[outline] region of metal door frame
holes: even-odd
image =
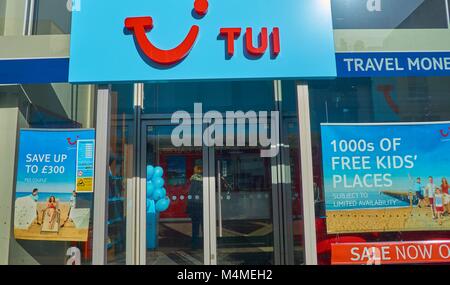
[[[217,215],[216,176],[215,153],[216,147],[209,147],[203,144],[202,149],[203,175],[203,239],[204,265],[217,265]],[[169,119],[159,116],[157,118],[150,116],[142,116],[140,120],[139,133],[140,131],[137,155],[138,165],[138,187],[136,194],[134,206],[136,210],[137,215],[135,232],[137,236],[136,246],[138,247],[136,263],[142,265],[146,265],[146,192],[146,174],[147,138],[146,133],[149,126],[175,126]],[[272,214],[274,249],[274,264],[284,264],[277,257],[283,255],[282,250],[276,241],[282,240],[283,232],[276,229],[280,228],[279,222],[280,216],[284,216],[281,212],[283,208],[278,204],[280,192],[273,181],[278,181],[278,177],[274,171],[278,170],[277,160],[273,158],[271,162],[272,188]]]
[[[142,148],[146,136],[142,136],[144,126],[159,124],[170,125],[170,115],[150,115],[142,114],[143,98],[143,84],[135,84],[134,99],[135,109],[133,135],[135,145],[135,172],[127,187],[126,264],[146,264],[145,229],[145,201],[145,178],[142,174],[142,157],[147,153]],[[313,175],[311,140],[309,95],[308,82],[297,82],[297,110],[300,138],[299,144],[301,173],[302,179],[303,221],[305,236],[304,243],[306,264],[317,264],[316,235],[315,229],[314,198],[312,193]],[[108,152],[102,154],[102,158],[96,157],[96,169],[95,200],[97,200],[94,213],[94,241],[93,246],[95,259],[94,264],[107,264],[106,255],[107,213],[103,214],[106,206],[106,195],[107,175],[104,170],[108,165]],[[272,183],[273,187],[272,191],[274,232],[274,251],[283,250],[279,253],[275,252],[275,264],[293,264],[288,253],[294,250],[292,241],[286,235],[292,232],[289,216],[293,214],[289,210],[290,195],[283,195],[283,188]],[[101,149],[109,149],[109,131],[102,132],[109,129],[111,111],[109,107],[109,97],[110,87],[100,86],[97,93],[105,96],[97,96],[96,104],[97,118],[96,126],[97,132],[97,152]],[[204,205],[215,205],[215,163],[208,163],[214,161],[214,148],[202,148],[204,176],[203,190],[204,196]],[[204,228],[204,264],[212,264],[217,257],[215,252],[211,253],[210,248],[216,248],[215,230],[215,211],[209,208],[204,207],[204,225],[208,225],[208,231]],[[287,164],[288,155],[283,155],[281,159],[272,165],[272,175],[277,174],[277,184],[285,182],[287,172],[283,174],[284,170],[279,170]],[[280,81],[274,81],[275,87],[275,110],[280,111],[281,89]],[[284,150],[283,134],[280,134],[280,151]],[[283,132],[282,128],[283,116],[280,116],[279,132]],[[214,219],[210,219],[210,213],[214,214]],[[284,229],[278,227],[284,225]],[[210,227],[213,222],[214,227]]]

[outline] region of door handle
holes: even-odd
[[[217,162],[217,182],[218,180],[217,187],[217,194],[218,204],[217,202],[218,208],[218,219],[219,233],[219,237],[223,237],[222,217],[222,210],[221,185],[221,164],[219,159]]]

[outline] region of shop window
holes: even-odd
[[[11,198],[11,204],[8,208],[16,209],[13,216],[10,211],[4,214],[14,225],[14,229],[10,233],[9,239],[1,239],[2,242],[9,242],[9,264],[22,265],[34,264],[55,265],[64,265],[71,261],[70,256],[74,252],[74,258],[82,264],[92,264],[92,241],[93,193],[76,193],[72,192],[77,186],[71,184],[64,175],[60,176],[62,180],[56,189],[54,184],[46,184],[45,180],[36,181],[30,178],[22,170],[23,177],[18,184],[14,181],[6,183],[17,186],[3,189],[2,196],[5,200]],[[2,88],[11,99],[8,107],[16,107],[18,122],[14,129],[19,128],[28,132],[44,132],[55,134],[59,132],[81,131],[80,129],[93,128],[93,88],[89,86],[74,86],[67,84],[41,84],[37,85],[15,85]],[[50,163],[39,165],[41,172],[32,172],[42,175],[41,179],[51,179],[43,169],[58,169],[57,173],[61,174],[72,166],[54,164]],[[66,150],[65,144],[73,143],[72,138],[58,136],[58,142],[48,138],[48,144],[59,144],[55,148]],[[38,142],[28,141],[31,152],[38,156],[39,148],[33,148],[32,143],[42,143],[42,135]],[[36,204],[27,204],[35,189],[39,189],[35,198]],[[14,176],[4,178],[4,182],[13,180]],[[54,203],[52,207],[48,206],[50,202]],[[53,213],[50,208],[55,209]]]
[[[383,232],[367,231],[363,233],[343,234],[327,234],[328,226],[325,205],[334,202],[325,199],[324,178],[324,165],[322,161],[322,139],[321,123],[386,123],[399,122],[406,123],[446,121],[450,120],[450,99],[447,95],[450,91],[450,82],[448,78],[430,77],[426,78],[374,78],[352,79],[340,79],[328,81],[309,81],[310,97],[314,183],[317,187],[318,194],[315,201],[318,251],[319,264],[331,264],[331,244],[353,241],[357,242],[424,241],[442,239],[448,239],[449,235],[446,230],[416,231],[389,231]],[[380,86],[389,87],[389,101]],[[430,219],[425,222],[435,225],[437,221]],[[441,185],[441,176],[439,181],[435,183]],[[422,177],[424,181],[428,178]]]
[[[0,36],[23,36],[24,27],[26,16],[26,4],[27,0],[0,0]]]
[[[447,28],[447,23],[446,0],[351,0],[333,0],[332,5],[333,23],[334,29],[429,29],[433,28],[438,29],[443,29]]]
[[[33,19],[33,35],[42,35],[65,34],[70,34],[71,22],[71,13],[67,7],[67,1],[57,0],[35,0],[34,7],[35,7]]]
[[[129,182],[133,175],[134,151],[135,151],[133,139],[135,134],[134,125],[134,111],[133,102],[134,84],[118,84],[112,85],[111,92],[111,118],[110,141],[109,175],[108,210],[108,219],[107,224],[108,228],[107,245],[107,264],[126,264],[126,238],[127,234],[126,230],[127,216],[127,197]]]
[[[292,262],[297,265],[304,264],[304,239],[302,187],[300,157],[300,142],[297,106],[297,84],[293,81],[283,81],[281,86],[282,92],[282,99],[281,110],[282,122],[281,135],[287,151],[282,153],[288,165],[286,174],[287,181],[283,182],[284,187],[283,191],[290,197],[290,205],[285,206],[290,210],[288,222],[291,223],[293,235],[293,249],[291,253],[294,256]]]
[[[80,124],[75,121],[69,120],[56,114],[51,111],[44,108],[43,107],[30,104],[30,105],[27,104],[26,108],[25,112],[27,112],[28,120],[30,127],[35,128],[79,128]]]
[[[5,19],[6,5],[6,0],[0,0],[0,36],[4,34]]]
[[[214,110],[221,112],[233,110],[240,110],[245,112],[249,110],[264,110],[269,111],[273,109],[273,81],[250,81],[246,82],[238,81],[233,82],[206,82],[201,84],[195,83],[148,84],[145,84],[144,113],[149,114],[170,114],[178,110],[183,110],[192,113],[194,108],[193,103],[203,103],[203,111]]]

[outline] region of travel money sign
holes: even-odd
[[[79,7],[72,16],[71,52],[69,81],[73,83],[106,82],[136,82],[178,80],[292,78],[331,77],[336,76],[330,0],[283,0],[253,0],[249,1],[233,0],[171,0],[159,1],[137,0],[114,2],[103,0],[90,1],[80,0]]]

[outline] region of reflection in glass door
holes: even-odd
[[[136,148],[133,153],[137,161],[131,165],[135,174],[130,183],[128,224],[130,263],[149,264],[293,264],[293,235],[298,241],[298,251],[301,256],[303,236],[300,203],[300,181],[295,186],[294,197],[291,198],[291,172],[300,172],[298,162],[299,150],[289,148],[277,128],[283,124],[283,115],[280,122],[273,122],[273,113],[282,113],[281,81],[257,81],[252,82],[183,83],[136,85],[135,100],[139,107],[135,110]],[[166,194],[170,201],[168,209],[152,215],[152,207],[147,207],[147,182],[149,178],[146,170],[149,165],[163,167]],[[191,125],[191,134],[196,146],[179,147],[172,144],[171,135],[176,126],[170,120],[177,111],[190,115],[193,123],[203,125],[202,139],[192,136],[199,135]],[[260,146],[267,151],[267,140],[280,151],[276,157],[262,158]],[[221,128],[220,115],[224,118],[222,137],[215,132],[204,135],[206,131]],[[289,96],[295,98],[296,88],[287,88]],[[226,119],[229,112],[234,120],[234,129]],[[266,129],[271,139],[258,136]],[[292,101],[288,106],[295,106],[292,114],[296,118],[296,104]],[[236,137],[230,140],[229,127]],[[279,137],[272,142],[274,129]],[[292,222],[292,215],[298,216],[298,221]],[[202,114],[201,120],[196,120],[196,114]],[[296,145],[299,141],[291,141],[289,145]],[[221,144],[216,144],[222,139],[227,139]],[[292,208],[294,198],[296,207]],[[212,118],[206,116],[215,114]]]
[[[215,157],[216,203],[216,212],[217,264],[232,265],[247,265],[274,264],[274,254],[272,204],[271,159],[261,157],[259,148],[248,147],[230,148],[216,148],[214,153]]]
[[[141,170],[145,169],[150,165],[154,167],[159,166],[164,170],[163,178],[165,182],[164,188],[167,196],[170,200],[169,208],[161,212],[157,211],[151,201],[155,201],[158,197],[150,193],[148,172],[141,171],[146,177],[146,221],[145,225],[146,239],[146,263],[153,265],[174,265],[178,264],[196,265],[203,264],[204,260],[203,246],[204,242],[203,211],[203,170],[202,147],[174,147],[170,137],[174,126],[153,124],[153,125],[143,124],[144,135],[142,139],[145,144],[145,156]]]
[[[208,141],[201,147],[173,146],[171,139],[171,134],[175,127],[169,121],[156,120],[142,123],[142,144],[141,151],[144,155],[141,164],[141,178],[148,183],[140,184],[145,189],[140,199],[146,199],[145,215],[142,209],[140,214],[145,216],[146,222],[142,226],[141,231],[145,231],[145,247],[146,264],[157,265],[197,265],[201,264],[256,265],[275,264],[276,245],[274,241],[274,226],[277,222],[273,214],[282,210],[277,207],[273,209],[273,186],[277,179],[272,179],[274,159],[261,156],[261,148],[252,146],[228,147],[208,147]],[[160,166],[164,171],[163,178],[165,182],[164,188],[170,204],[167,210],[160,212],[149,206],[154,198],[149,193],[148,175],[146,170],[148,166]]]

